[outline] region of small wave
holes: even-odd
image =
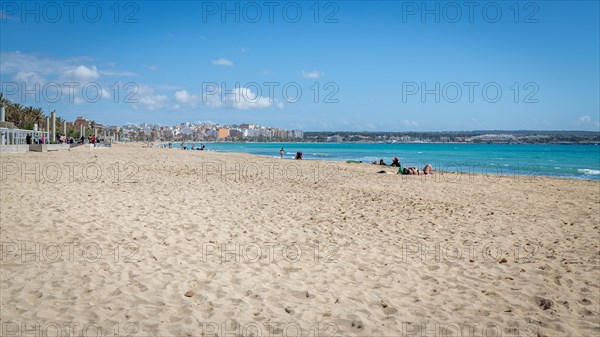
[[[600,175],[600,170],[584,169],[579,169],[576,171],[585,175]]]

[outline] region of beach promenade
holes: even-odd
[[[283,160],[243,154],[152,148],[143,148],[141,144],[114,144],[112,148],[79,147],[66,151],[1,155],[0,222],[1,257],[0,270],[0,322],[3,336],[22,336],[28,330],[50,335],[73,336],[197,336],[593,336],[600,333],[600,246],[600,181],[520,176],[503,177],[439,172],[429,177],[374,173],[381,167],[340,162]]]

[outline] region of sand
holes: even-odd
[[[377,174],[378,166],[319,161],[293,161],[247,155],[146,148],[139,144],[117,144],[111,148],[78,147],[68,152],[1,154],[1,252],[0,279],[2,336],[20,336],[33,328],[37,336],[55,335],[152,336],[440,336],[591,336],[600,334],[600,258],[599,239],[600,211],[600,182],[536,177],[510,177],[441,173],[426,177]]]

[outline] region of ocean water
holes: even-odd
[[[434,168],[439,170],[496,174],[546,176],[585,179],[600,180],[600,145],[550,145],[520,144],[367,144],[345,143],[216,143],[205,143],[206,150],[221,152],[241,152],[278,158],[280,149],[284,148],[286,159],[293,159],[297,151],[302,152],[305,159],[346,161],[353,160],[368,163],[382,159],[389,165],[393,157],[398,157],[403,166],[416,166],[421,168],[426,164],[432,164]],[[180,143],[173,143],[173,147],[178,147]],[[185,145],[190,147],[191,143]]]

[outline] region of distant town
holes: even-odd
[[[317,142],[340,143],[462,143],[485,144],[493,143],[500,144],[542,144],[546,143],[559,144],[600,144],[600,132],[583,131],[464,131],[420,132],[358,132],[340,131],[336,132],[326,131],[313,132],[300,130],[289,130],[273,127],[245,123],[237,125],[224,125],[213,123],[194,123],[184,122],[173,126],[166,126],[144,123],[105,127],[99,124],[94,125],[100,130],[104,130],[104,135],[111,140],[124,141],[214,141],[237,142],[243,141],[254,142]],[[90,123],[82,117],[78,117],[74,125],[86,125]]]
[[[237,125],[224,125],[207,122],[201,122],[195,123],[183,122],[173,126],[167,126],[155,124],[142,123],[138,124],[129,124],[121,126],[106,126],[96,123],[93,124],[94,133],[109,140],[118,141],[236,141],[256,141],[260,142],[275,141],[302,141],[304,137],[304,131],[300,130],[289,130],[278,128],[245,123]],[[74,125],[79,128],[90,128],[92,122],[82,117],[78,117],[74,122]]]
[[[289,130],[273,127],[246,123],[231,125],[225,125],[208,122],[189,123],[185,122],[171,126],[144,123],[119,126],[107,126],[88,120],[83,117],[78,117],[73,123],[74,128],[68,128],[75,136],[92,134],[100,136],[109,141],[155,141],[193,142],[197,141],[252,142],[317,142],[340,143],[462,143],[485,144],[600,144],[600,132],[586,131],[491,131],[487,130],[475,131],[405,132],[381,132],[317,131]]]
[[[184,122],[171,126],[143,123],[118,126],[108,126],[81,116],[70,122],[59,116],[53,110],[48,116],[38,107],[28,107],[12,103],[0,93],[0,136],[4,139],[3,144],[8,142],[8,137],[18,142],[24,141],[25,134],[33,132],[39,137],[46,135],[46,142],[53,143],[61,136],[77,139],[96,137],[108,142],[115,141],[125,142],[132,141],[154,142],[163,141],[185,142],[210,141],[237,142],[315,142],[344,143],[462,143],[485,144],[600,144],[600,131],[532,131],[528,130],[508,131],[502,130],[419,132],[415,131],[397,132],[312,131],[292,130],[247,123],[227,125],[210,122]]]
[[[350,143],[354,142],[365,143],[462,143],[485,144],[600,144],[600,132],[586,131],[531,131],[527,130],[519,131],[499,131],[482,130],[480,131],[452,131],[430,132],[347,132],[343,131],[337,132],[305,132],[303,141],[308,142],[343,142]]]

